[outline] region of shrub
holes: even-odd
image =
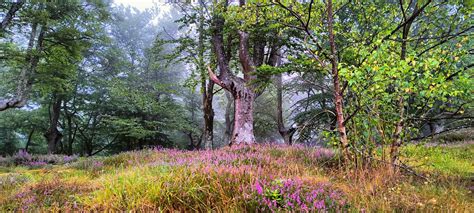
[[[255,192],[252,198],[257,200],[260,210],[273,212],[281,210],[302,212],[315,211],[329,211],[340,210],[348,208],[348,206],[342,195],[342,193],[329,187],[329,184],[325,183],[313,184],[306,182],[306,183],[298,179],[278,179],[269,182],[260,180],[255,182],[254,187]]]
[[[106,167],[104,163],[103,164],[104,158],[102,157],[88,157],[90,158],[85,158],[77,161],[66,166],[70,168],[87,171],[88,172],[94,176],[96,176],[104,172]]]
[[[27,152],[24,150],[20,150],[19,152],[12,156],[13,159],[15,164],[18,165],[22,165],[32,160],[32,156]]]
[[[70,163],[76,161],[78,158],[78,156],[74,155],[70,156],[64,155],[60,155],[51,154],[47,155],[34,155],[33,158],[36,161],[44,162],[48,164],[58,165],[63,164]]]
[[[14,164],[14,162],[12,158],[10,157],[1,157],[0,155],[0,166],[6,167],[13,166]]]
[[[25,164],[31,168],[40,168],[49,164],[43,161],[31,161],[26,163]]]
[[[30,167],[37,168],[45,166],[49,164],[54,165],[60,165],[74,162],[78,160],[78,156],[76,155],[69,156],[65,155],[54,155],[50,154],[46,155],[32,155],[27,152],[23,150],[21,150],[14,155],[10,157],[0,157],[0,166],[8,166],[21,165]]]

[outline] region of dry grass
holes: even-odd
[[[414,163],[420,163],[419,158],[436,163],[418,168],[428,179],[420,179],[403,173],[394,175],[386,168],[380,167],[354,171],[340,171],[337,166],[337,158],[331,150],[310,148],[298,146],[292,147],[265,145],[258,145],[249,147],[236,147],[210,151],[148,150],[124,153],[106,158],[95,158],[81,159],[77,162],[65,165],[48,166],[38,169],[31,169],[23,167],[9,167],[0,170],[0,209],[7,211],[17,210],[46,211],[64,210],[103,211],[107,210],[118,211],[130,210],[139,211],[176,211],[187,212],[191,211],[242,212],[269,211],[315,211],[324,207],[326,211],[429,211],[433,210],[465,212],[474,209],[470,178],[473,172],[472,157],[465,154],[474,151],[474,146],[430,149],[426,150],[420,146],[406,147],[405,160]],[[438,157],[439,153],[444,153],[449,159]]]

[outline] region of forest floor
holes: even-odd
[[[227,148],[211,151],[183,151],[168,149],[133,151],[107,157],[78,158],[63,156],[31,156],[25,153],[0,161],[0,207],[0,211],[24,210],[31,211],[86,211],[97,210],[176,211],[187,212],[191,211],[248,212],[275,211],[279,212],[294,211],[400,211],[444,211],[467,212],[474,210],[474,164],[474,145],[470,140],[461,145],[443,146],[408,145],[403,148],[403,161],[412,167],[421,177],[402,172],[393,176],[385,166],[354,171],[340,171],[334,152],[329,149],[298,146],[261,145]]]

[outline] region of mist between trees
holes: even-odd
[[[140,10],[106,1],[73,1],[59,4],[40,1],[1,2],[0,61],[0,154],[11,155],[21,150],[36,154],[49,153],[86,156],[114,154],[118,152],[156,147],[173,147],[183,149],[214,149],[225,146],[267,142],[332,147],[339,150],[345,163],[368,164],[378,146],[384,150],[382,160],[397,166],[401,146],[457,129],[472,127],[473,7],[466,1],[426,1],[247,1],[178,1],[144,10]]]

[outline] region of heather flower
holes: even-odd
[[[78,157],[77,155],[73,155],[71,156],[65,156],[63,157],[63,161],[64,163],[68,163],[76,161]]]
[[[153,148],[154,151],[157,151],[164,150],[164,147],[160,145],[155,145]]]
[[[33,162],[28,162],[28,163],[27,165],[31,167],[39,167],[46,166],[47,164],[46,162],[42,161],[31,161]]]
[[[260,182],[255,182],[255,199],[259,200],[259,202],[262,208],[272,211],[279,211],[283,208],[285,208],[297,211],[313,211],[330,208],[331,209],[340,209],[344,207],[345,202],[339,192],[330,189],[330,184],[317,184],[305,183],[298,179],[278,179],[271,182],[263,182],[263,186]],[[326,206],[326,201],[330,205]]]
[[[317,159],[321,159],[321,160],[333,158],[335,155],[334,151],[330,149],[321,148],[317,148],[314,153],[314,157]]]
[[[19,152],[13,156],[14,160],[16,164],[21,164],[25,162],[28,162],[32,160],[32,157],[27,151],[23,150],[19,150]]]
[[[256,182],[255,184],[255,188],[258,194],[261,195],[263,194],[263,189],[261,185],[259,184],[261,183]]]
[[[94,161],[92,165],[94,168],[100,168],[104,166],[103,162],[99,161]]]
[[[324,200],[319,200],[321,201],[316,201],[314,204],[315,208],[318,209],[324,209],[325,208],[325,204]]]
[[[17,194],[16,197],[17,198],[22,198],[27,194],[25,192],[21,192]]]

